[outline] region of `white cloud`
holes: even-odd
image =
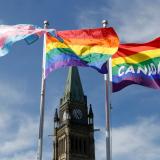
[[[0,113],[0,118],[1,116],[0,121],[0,129],[4,131],[6,129],[7,129],[6,123],[7,125],[11,119],[10,118],[9,114],[5,113]],[[1,136],[1,132],[0,134]]]
[[[14,156],[12,156],[1,158],[1,160],[35,160],[36,159],[35,154],[35,152],[28,150],[30,151],[25,152],[27,153],[16,154],[16,152]]]
[[[0,145],[1,145],[0,150],[0,159],[3,160],[19,160],[15,158],[13,158],[23,154],[25,160],[25,156],[30,158],[31,152],[34,152],[37,140],[36,136],[38,132],[38,125],[37,116],[33,117],[24,113],[18,109],[20,105],[24,106],[25,104],[29,104],[31,101],[26,91],[26,85],[22,84],[22,83],[17,81],[16,83],[9,81],[0,79],[0,84],[0,115]]]
[[[0,159],[3,160],[21,160],[23,156],[24,160],[32,159],[36,159],[37,153],[38,133],[39,119],[37,115],[36,114],[33,118],[31,115],[20,112],[16,113],[12,112],[0,112],[0,118],[1,116],[0,125],[0,145],[4,147],[0,147]],[[52,153],[52,139],[49,138],[48,135],[51,134],[52,128],[52,124],[51,118],[45,117],[44,138],[44,159],[51,159]],[[51,143],[50,145],[48,141],[48,139]]]
[[[5,124],[8,129],[8,135],[3,129],[5,128],[0,128],[1,132],[0,136],[1,138],[0,143],[2,147],[0,149],[0,155],[12,155],[18,152],[20,152],[33,147],[35,146],[35,138],[37,134],[38,130],[37,120],[36,120],[25,115],[14,115],[10,113],[10,119],[13,122],[9,121],[10,122],[6,123]],[[16,116],[16,119],[19,119],[17,124],[17,120],[14,120],[14,116]],[[17,128],[14,129],[14,128],[15,124]],[[7,127],[10,126],[11,128]],[[2,138],[5,137],[5,139]]]
[[[19,153],[17,154],[16,152],[13,156],[9,156],[7,157],[1,158],[1,160],[37,160],[36,153],[36,152],[32,150],[29,150],[23,153]],[[51,160],[51,157],[47,156],[51,154],[47,152],[45,153],[44,154],[43,159],[45,160],[49,160],[50,159]]]
[[[113,128],[112,136],[113,156],[113,160],[120,160],[124,159],[131,160],[143,160],[141,159],[150,160],[159,160],[160,158],[160,154],[159,156],[160,150],[160,145],[159,141],[160,137],[160,133],[159,120],[155,118],[142,118],[144,119],[139,119],[135,124],[123,126],[115,128]],[[104,135],[97,138],[96,151],[97,155],[97,159],[104,160],[105,160],[105,140]]]
[[[0,123],[0,145],[4,147],[0,147],[0,159],[3,160],[19,160],[23,159],[25,160],[32,159],[36,159],[37,153],[38,134],[39,120],[39,111],[38,113],[30,112],[34,106],[35,102],[29,96],[26,84],[22,83],[22,81],[14,83],[13,81],[11,82],[0,80],[0,100],[1,104],[0,111],[0,118],[1,116]],[[48,109],[46,105],[46,113],[44,131],[44,159],[51,159],[52,153],[52,139],[47,136],[52,133],[52,122],[52,115],[49,108]],[[19,106],[23,106],[20,110]],[[28,111],[26,111],[26,106],[27,108]]]
[[[83,10],[79,9],[79,15],[77,15],[77,24],[80,28],[93,27],[97,27],[101,26],[101,20],[103,19],[107,19],[109,20],[109,24],[115,28],[121,40],[127,42],[148,41],[160,35],[159,25],[160,25],[159,17],[160,13],[159,7],[160,5],[160,1],[156,0],[154,2],[147,0],[134,0],[130,2],[126,0],[122,1],[113,0],[109,2],[107,2],[111,4],[109,6],[106,2],[106,5],[94,8],[83,8]]]

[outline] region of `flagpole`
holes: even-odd
[[[46,33],[44,34],[43,51],[42,66],[42,73],[41,88],[40,106],[40,112],[39,127],[38,143],[37,159],[38,160],[42,160],[43,143],[43,136],[44,120],[44,116],[45,100],[45,91],[46,85],[45,70],[46,53]],[[44,29],[46,29],[47,28],[49,24],[48,21],[44,21]]]
[[[111,160],[111,134],[110,130],[111,132],[110,125],[110,119],[111,103],[111,77],[112,79],[111,75],[112,77],[111,68],[111,58],[108,59],[110,60],[108,60],[106,65],[107,65],[108,74],[106,74],[104,75],[105,89],[105,103],[106,119],[106,136],[105,134],[106,138],[105,136],[106,140],[106,160]],[[106,20],[103,20],[102,22],[103,28],[106,28],[108,23]]]

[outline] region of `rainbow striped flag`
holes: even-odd
[[[118,51],[112,58],[112,76],[113,92],[119,91],[120,90],[129,85],[133,84],[137,84],[148,87],[158,89],[160,89],[160,38],[158,38],[148,43],[140,44],[131,43],[129,44],[121,44],[119,47]]]
[[[117,35],[113,29],[114,28],[98,28],[96,29],[88,29],[76,30],[60,31],[56,32],[56,35],[51,35],[51,33],[47,33],[46,40],[46,76],[51,72],[56,69],[67,66],[78,66],[91,67],[97,70],[102,73],[106,73],[106,70],[105,63],[109,57],[111,57],[118,49],[119,44],[119,40]]]

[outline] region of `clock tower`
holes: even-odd
[[[65,88],[64,95],[60,100],[59,108],[55,110],[54,121],[54,137],[53,148],[54,146],[53,160],[95,160],[94,134],[94,130],[93,115],[91,103],[88,108],[87,100],[87,96],[85,95],[84,94],[79,74],[77,67],[70,67],[69,70]]]

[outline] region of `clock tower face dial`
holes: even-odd
[[[77,108],[78,109],[73,109],[72,114],[75,119],[79,120],[83,118],[83,114],[81,110]]]

